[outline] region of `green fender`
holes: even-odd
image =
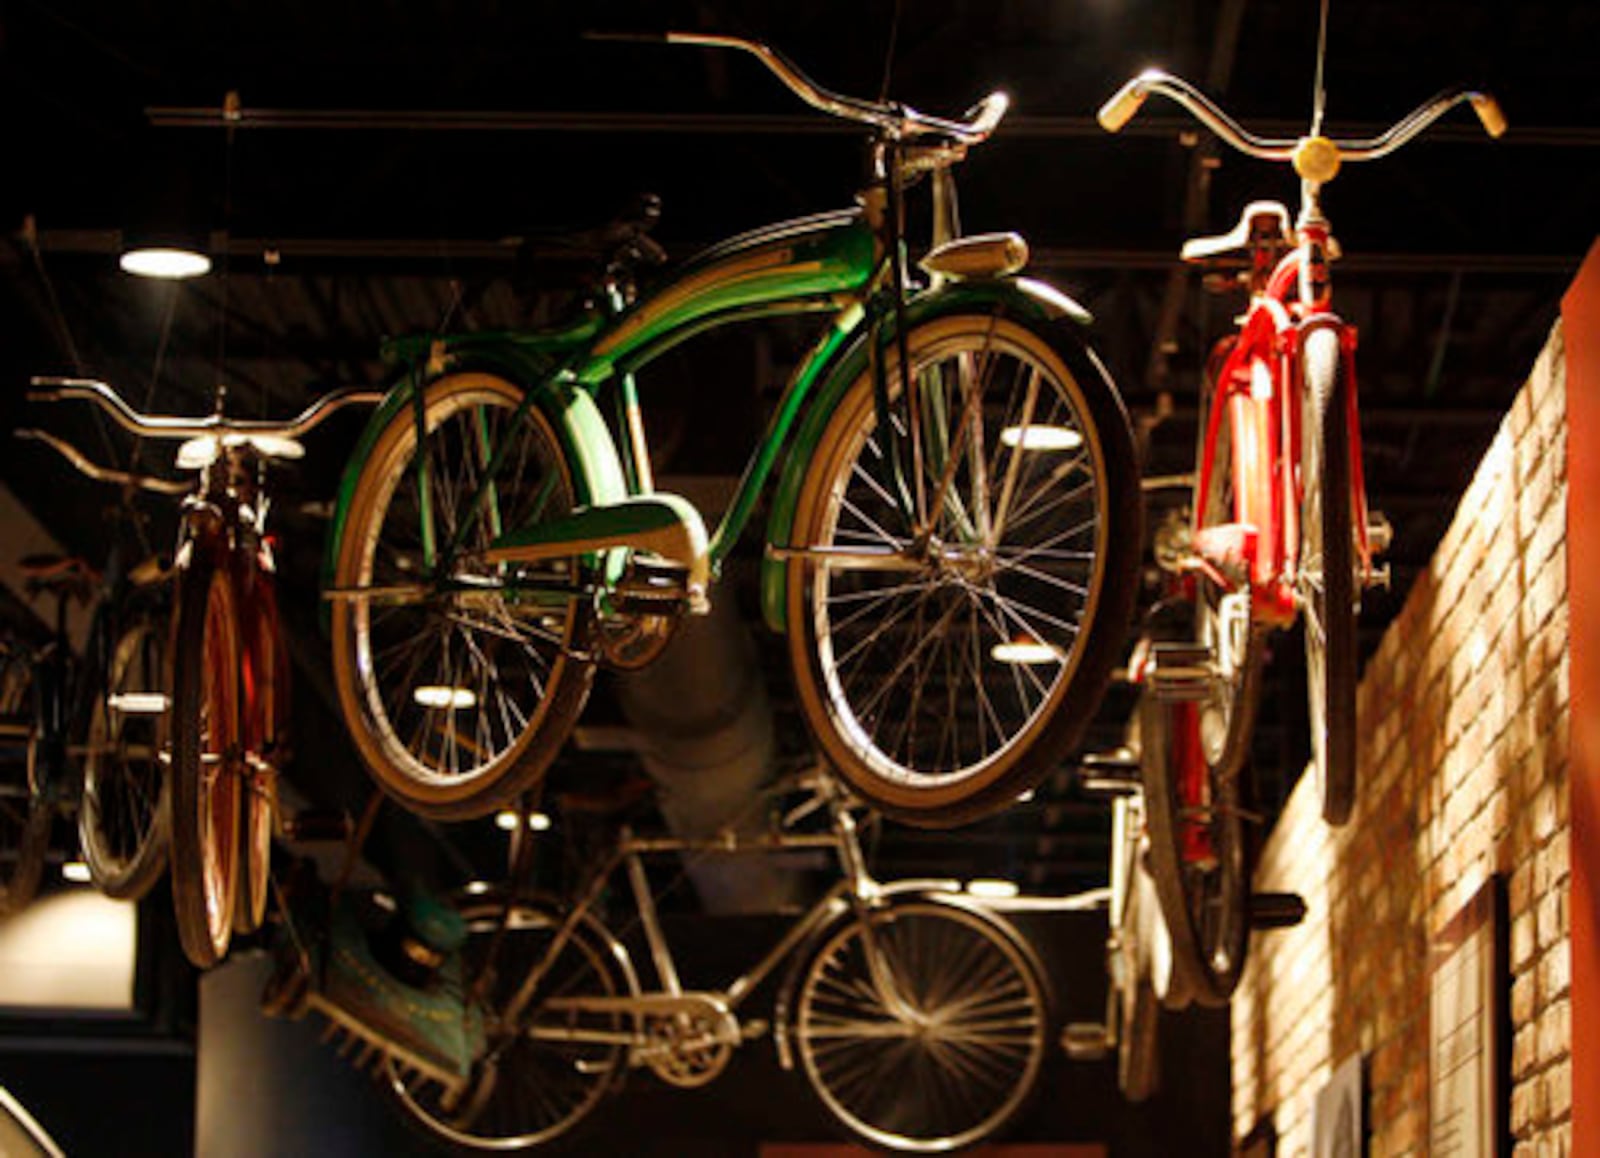
[[[356,485],[380,435],[412,401],[415,390],[449,374],[469,372],[492,373],[536,393],[535,403],[551,422],[572,472],[575,503],[580,506],[609,503],[625,498],[629,492],[614,440],[590,392],[576,385],[550,380],[551,359],[540,351],[520,347],[511,341],[483,342],[480,335],[464,335],[461,344],[450,338],[439,339],[446,356],[442,367],[433,365],[407,373],[391,388],[366,425],[343,472],[323,558],[322,585],[330,586]]]
[[[1092,320],[1088,311],[1054,287],[1030,278],[1009,278],[1001,280],[963,281],[932,289],[907,303],[904,316],[908,329],[940,318],[969,313],[998,314],[1040,330],[1066,356],[1077,350],[1089,357],[1082,333]],[[820,374],[805,416],[792,438],[780,479],[774,490],[766,540],[767,544],[789,545],[800,490],[827,423],[845,391],[868,367],[867,329],[863,323]],[[773,631],[783,633],[787,626],[787,563],[768,555],[761,563],[761,604],[764,620]],[[1068,356],[1068,364],[1078,373],[1086,369],[1080,359]]]

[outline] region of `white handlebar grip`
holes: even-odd
[[[1499,138],[1507,129],[1507,118],[1493,95],[1473,93],[1470,99],[1473,107],[1487,133],[1494,138]]]
[[[1136,114],[1148,95],[1143,86],[1143,76],[1129,82],[1103,104],[1097,115],[1099,124],[1109,132],[1118,132]]]
[[[975,108],[975,115],[970,123],[970,130],[981,138],[985,138],[991,134],[1006,114],[1010,104],[1009,95],[1002,91],[994,91],[983,99]]]

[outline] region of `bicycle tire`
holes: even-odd
[[[838,568],[819,554],[790,562],[788,616],[791,660],[804,715],[830,762],[865,800],[897,820],[930,827],[955,825],[1001,810],[1044,777],[1083,735],[1121,648],[1136,588],[1141,502],[1127,420],[1109,378],[1086,347],[1054,331],[989,314],[958,314],[926,321],[905,335],[922,409],[926,503],[949,496],[929,523],[933,538],[915,541],[925,555],[919,572]],[[822,549],[861,547],[900,552],[916,538],[878,476],[879,446],[873,373],[868,368],[846,389],[827,421],[801,485],[794,520],[794,542]],[[1050,449],[1029,442],[1035,431],[1066,431]],[[898,352],[890,347],[886,377],[898,399]],[[945,565],[939,543],[956,545],[962,561]],[[1002,644],[1031,658],[999,658]]]
[[[1328,824],[1342,825],[1351,817],[1356,793],[1356,750],[1357,629],[1349,425],[1348,377],[1343,363],[1339,332],[1329,326],[1305,331],[1301,341],[1304,400],[1301,431],[1302,471],[1301,547],[1297,570],[1304,624],[1312,751],[1323,817]]]
[[[1127,1101],[1140,1104],[1159,1091],[1159,1029],[1161,1006],[1152,978],[1154,921],[1160,920],[1153,883],[1142,866],[1132,865],[1132,878],[1120,936],[1127,950],[1124,975],[1118,980],[1120,1009],[1117,1062],[1119,1087]]]
[[[993,915],[936,899],[894,899],[860,919],[850,919],[824,940],[806,965],[794,1012],[793,1037],[803,1073],[829,1114],[849,1133],[873,1146],[906,1152],[945,1152],[993,1137],[1013,1122],[1035,1092],[1049,1042],[1050,1001],[1044,975],[1030,949],[1010,925]],[[865,955],[868,932],[880,948],[910,1016],[896,1014],[871,979]]]
[[[139,900],[152,889],[167,866],[170,840],[170,779],[160,757],[169,733],[170,700],[163,712],[127,713],[110,706],[110,697],[133,694],[166,694],[170,616],[153,606],[134,607],[121,619],[89,710],[78,825],[79,841],[93,884],[106,895],[121,900]]]
[[[1196,574],[1195,637],[1211,654],[1213,673],[1199,723],[1207,761],[1218,775],[1231,775],[1241,768],[1248,756],[1259,706],[1261,673],[1265,652],[1265,630],[1256,622],[1249,602],[1251,575],[1240,575],[1236,594],[1224,593],[1205,573]],[[1253,508],[1266,496],[1242,494],[1236,485],[1233,414],[1223,415],[1210,449],[1211,481],[1204,509],[1198,513],[1197,526],[1201,530],[1234,522],[1261,526],[1271,515]],[[1247,407],[1239,416],[1242,423],[1260,421],[1253,400],[1233,399],[1226,404]],[[1228,613],[1228,601],[1244,599],[1243,614]],[[1202,441],[1206,436],[1208,421],[1203,415],[1200,425]],[[1207,394],[1212,405],[1218,403],[1214,386]],[[1262,445],[1267,441],[1258,430],[1253,435]],[[1206,457],[1202,444],[1201,462]]]
[[[576,656],[587,610],[574,598],[558,612],[519,606],[514,597],[460,589],[422,594],[412,603],[342,597],[332,602],[333,669],[341,710],[364,762],[380,786],[409,809],[436,820],[479,817],[514,799],[545,772],[583,710],[595,665]],[[465,476],[454,493],[440,488],[438,464],[456,450],[455,469],[472,472],[485,447],[516,439],[508,471],[502,472],[492,501],[440,517],[470,519],[468,551],[457,561],[458,573],[495,579],[516,569],[514,565],[473,564],[470,549],[486,547],[497,523],[508,528],[573,509],[573,475],[552,420],[540,405],[528,405],[511,434],[500,432],[524,400],[520,387],[496,375],[472,372],[448,375],[426,385],[423,405],[434,500],[443,509],[464,501]],[[376,585],[432,583],[421,571],[420,516],[409,507],[417,491],[417,423],[412,405],[398,408],[361,465],[336,558],[333,585],[346,592]],[[449,701],[441,708],[422,703],[417,678],[434,679]],[[466,645],[460,673],[452,667],[449,644],[458,628]],[[578,578],[581,564],[573,559],[540,567]],[[480,622],[462,612],[475,599],[489,618]],[[464,685],[473,702],[458,708],[456,694]],[[477,760],[466,746],[487,755]]]
[[[277,777],[287,753],[289,699],[288,662],[273,582],[269,572],[258,570],[252,575],[245,649],[250,676],[241,707],[244,752],[263,761],[271,770],[242,769],[240,800],[240,836],[239,885],[233,919],[234,933],[248,934],[260,928],[265,918],[270,888],[271,854],[277,814]]]
[[[439,1089],[405,1070],[392,1056],[384,1059],[389,1090],[405,1111],[433,1137],[469,1151],[498,1151],[548,1145],[569,1136],[620,1085],[627,1068],[627,1047],[619,1044],[557,1042],[536,1036],[543,1015],[556,1027],[568,1025],[569,1011],[540,1015],[540,1003],[554,993],[567,997],[613,997],[631,995],[632,985],[603,937],[581,923],[555,957],[519,1026],[490,1041],[487,1056],[494,1058],[493,1086],[468,1122],[442,1103]],[[516,902],[507,913],[503,902],[481,900],[462,909],[469,935],[462,949],[466,992],[473,993],[485,968],[490,968],[483,993],[491,1026],[500,1023],[497,1013],[513,996],[528,972],[541,961],[564,918],[555,909],[529,902]],[[625,1018],[614,1014],[583,1014],[586,1027],[598,1022],[620,1030]],[[504,913],[507,927],[490,963],[486,958]],[[477,1080],[484,1080],[480,1058]],[[475,1102],[471,1092],[462,1101]]]
[[[1250,858],[1241,807],[1239,776],[1214,776],[1201,751],[1198,708],[1191,702],[1164,703],[1147,692],[1139,702],[1140,751],[1148,845],[1147,864],[1170,941],[1173,1006],[1190,999],[1206,1006],[1226,1005],[1238,983],[1247,954],[1249,935]],[[1204,798],[1185,799],[1200,784],[1204,784]],[[1204,859],[1194,853],[1197,844],[1205,847]]]
[[[239,876],[240,773],[238,767],[240,651],[235,594],[228,572],[193,539],[194,549],[179,579],[173,634],[170,719],[171,881],[179,938],[186,957],[198,968],[208,968],[224,958],[231,940]]]
[[[37,715],[34,704],[33,664],[28,653],[0,641],[0,722],[5,725],[5,735],[0,737],[0,917],[22,910],[36,895],[48,849],[54,811],[38,800],[33,789],[32,767],[37,746]]]

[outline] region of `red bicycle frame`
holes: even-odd
[[[1297,614],[1296,581],[1300,541],[1299,514],[1303,492],[1299,469],[1304,387],[1300,355],[1301,336],[1315,327],[1337,330],[1346,389],[1353,524],[1363,579],[1372,573],[1361,456],[1354,357],[1358,331],[1331,311],[1326,255],[1331,244],[1325,220],[1301,224],[1295,247],[1265,273],[1272,246],[1254,243],[1251,303],[1238,332],[1218,342],[1211,361],[1216,364],[1192,518],[1195,550],[1209,577],[1226,591],[1237,587],[1241,570],[1251,586],[1252,617],[1277,627],[1291,623]],[[1217,442],[1225,419],[1229,425],[1233,495],[1232,523],[1219,527],[1201,526],[1215,480]]]

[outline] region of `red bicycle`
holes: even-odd
[[[1156,641],[1143,668],[1147,690],[1140,720],[1152,867],[1173,936],[1175,963],[1190,975],[1197,998],[1226,1000],[1236,982],[1248,931],[1248,870],[1237,781],[1253,729],[1265,637],[1303,617],[1313,760],[1325,820],[1341,825],[1350,817],[1356,790],[1356,621],[1362,589],[1387,582],[1387,571],[1373,560],[1388,546],[1389,524],[1368,509],[1362,477],[1354,358],[1357,330],[1333,312],[1330,262],[1340,254],[1321,204],[1321,191],[1345,162],[1371,161],[1394,152],[1459,103],[1470,102],[1491,137],[1504,132],[1504,117],[1491,95],[1464,89],[1446,90],[1371,140],[1334,140],[1322,134],[1324,103],[1319,65],[1310,133],[1294,141],[1251,135],[1191,84],[1159,70],[1146,71],[1121,88],[1100,110],[1099,121],[1109,132],[1121,130],[1151,93],[1175,101],[1229,145],[1251,157],[1291,163],[1301,180],[1301,208],[1293,223],[1283,204],[1263,200],[1247,206],[1232,232],[1185,243],[1183,259],[1231,275],[1220,280],[1248,289],[1249,303],[1236,332],[1216,343],[1204,379],[1199,454],[1186,543],[1157,555],[1175,575],[1193,614],[1184,639]]]
[[[377,402],[379,392],[341,389],[316,401],[294,420],[282,422],[231,419],[218,412],[206,417],[147,416],[134,411],[105,383],[85,379],[34,378],[33,401],[84,399],[95,403],[121,426],[140,437],[181,441],[176,466],[196,474],[196,485],[184,499],[174,569],[176,576],[166,683],[163,761],[170,771],[171,876],[180,941],[189,960],[203,969],[225,956],[233,933],[256,930],[264,918],[276,802],[276,776],[288,753],[289,670],[277,608],[271,541],[264,530],[269,501],[264,486],[267,462],[304,455],[296,439],[345,404]]]

